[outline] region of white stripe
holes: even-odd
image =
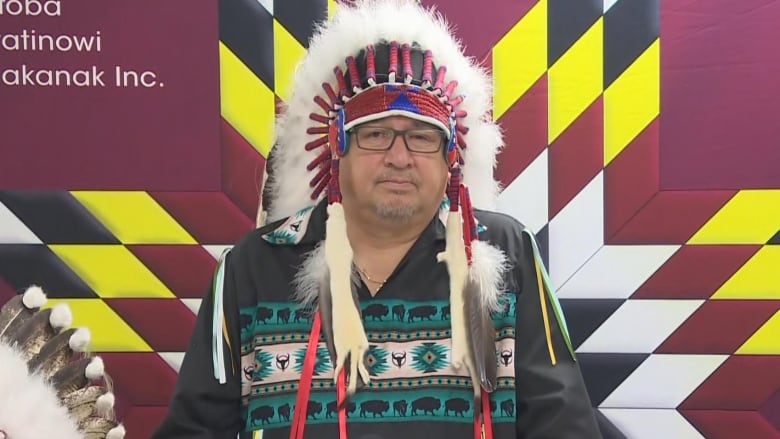
[[[272,16],[274,12],[273,3],[274,0],[256,0],[269,12]]]
[[[605,13],[619,0],[603,0],[603,12]]]
[[[673,245],[625,245],[615,246],[611,245],[602,247],[595,255],[564,284],[558,292],[558,296],[562,298],[628,298],[662,265],[676,252],[679,246]]]
[[[703,304],[704,300],[628,300],[619,308],[597,329],[593,332],[577,350],[579,352],[604,353],[651,353],[665,340],[692,314]]]
[[[549,270],[553,288],[558,292],[572,275],[581,267],[603,246],[604,212],[603,192],[604,194],[603,171],[601,171],[549,222]]]
[[[676,409],[599,409],[623,434],[632,439],[654,439],[663,438],[686,439],[705,439]]]
[[[727,359],[729,355],[651,355],[601,403],[600,408],[676,408],[706,379]],[[674,436],[655,436],[659,437],[676,437]]]
[[[41,244],[41,240],[12,212],[0,201],[0,244]]]
[[[548,223],[548,153],[546,148],[530,165],[501,192],[496,203],[498,211],[509,215],[517,219],[533,232],[536,233]]]

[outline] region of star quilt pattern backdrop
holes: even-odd
[[[593,403],[615,438],[780,438],[780,220],[780,160],[769,110],[778,104],[780,61],[767,55],[780,10],[777,2],[663,2],[659,0],[522,0],[493,2],[488,6],[455,0],[435,3],[454,24],[468,51],[494,73],[495,94],[493,117],[503,125],[507,147],[499,157],[497,176],[504,186],[497,208],[518,218],[536,232],[565,312]],[[215,105],[210,137],[196,142],[208,158],[199,168],[182,171],[193,183],[175,185],[152,175],[153,182],[40,184],[6,178],[0,192],[0,303],[34,283],[42,286],[57,301],[68,301],[74,311],[76,325],[88,325],[94,334],[93,348],[104,357],[117,387],[118,409],[133,438],[147,438],[164,414],[197,312],[221,251],[253,227],[264,158],[270,148],[277,105],[289,96],[291,74],[312,32],[312,26],[338,7],[328,1],[220,0],[214,7],[210,51]],[[140,152],[149,163],[164,155],[181,161],[196,160],[176,151],[147,149]],[[63,147],[71,156],[85,153],[66,141]],[[66,172],[77,175],[84,170],[73,165]]]

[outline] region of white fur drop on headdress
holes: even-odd
[[[103,377],[104,373],[104,365],[103,360],[99,357],[94,357],[85,369],[85,376],[91,380],[95,380]]]
[[[116,427],[112,429],[107,433],[106,438],[107,439],[122,439],[126,436],[126,431],[123,425],[122,426],[121,424]]]
[[[43,291],[41,287],[34,285],[27,288],[24,294],[22,301],[25,307],[29,309],[39,308],[45,304],[47,300],[46,294]]]
[[[83,327],[77,329],[71,336],[69,340],[69,347],[75,352],[84,352],[89,345],[91,338],[91,333],[87,328]]]
[[[113,410],[115,402],[115,395],[111,392],[107,392],[99,397],[96,401],[94,409],[97,414],[101,416],[107,416],[111,414]]]
[[[56,329],[69,327],[72,323],[73,319],[72,313],[68,305],[63,303],[57,305],[52,309],[49,320],[51,326]]]
[[[472,263],[469,269],[469,277],[480,287],[482,306],[492,312],[498,311],[500,307],[499,297],[504,291],[504,275],[509,267],[507,257],[502,250],[486,242],[475,240],[471,244],[472,258]]]
[[[469,187],[473,206],[482,209],[493,208],[498,190],[498,185],[493,176],[496,154],[503,145],[500,129],[488,118],[491,107],[492,83],[484,68],[479,67],[477,61],[463,56],[461,43],[452,37],[449,26],[437,12],[423,8],[415,0],[359,0],[352,4],[342,3],[330,23],[318,29],[301,64],[296,69],[291,96],[275,128],[274,178],[268,181],[266,188],[271,198],[267,221],[273,221],[286,217],[315,202],[310,199],[311,189],[307,183],[319,172],[317,168],[307,172],[306,165],[319,154],[320,150],[305,151],[304,145],[319,136],[307,134],[305,129],[313,123],[308,119],[311,113],[322,114],[322,109],[312,100],[315,96],[324,94],[321,84],[325,82],[335,85],[334,66],[344,66],[345,56],[356,54],[368,45],[384,40],[405,43],[417,42],[423,49],[432,51],[435,65],[447,67],[446,79],[459,81],[453,95],[466,95],[465,99],[457,108],[467,110],[468,116],[461,120],[470,131],[463,136],[469,147],[464,151],[463,180]]]
[[[10,439],[34,439],[47,438],[70,439],[83,439],[82,434],[78,432],[77,426],[57,397],[55,392],[39,375],[29,375],[26,363],[13,348],[0,343],[0,363],[4,372],[0,375],[0,426],[7,434]]]

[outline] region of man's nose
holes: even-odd
[[[385,155],[385,164],[401,168],[407,167],[411,164],[412,158],[410,152],[406,146],[403,134],[398,133],[389,149]]]

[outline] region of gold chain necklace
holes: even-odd
[[[358,266],[356,266],[361,274],[364,276],[367,281],[377,285],[382,286],[387,282],[387,279],[380,281],[371,278],[366,271],[362,268]]]

